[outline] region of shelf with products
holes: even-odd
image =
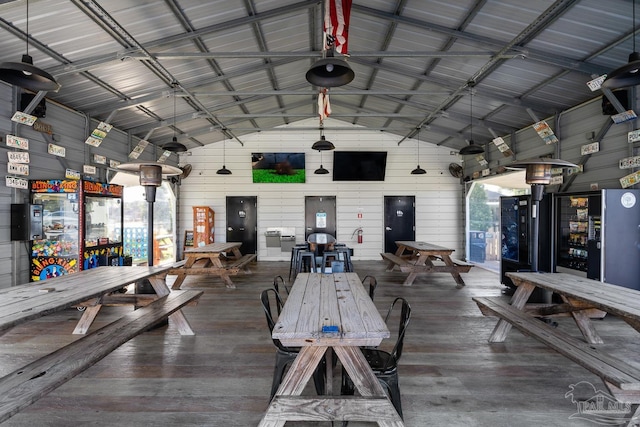
[[[587,271],[589,219],[588,211],[589,201],[588,197],[572,196],[567,197],[562,197],[560,201],[560,213],[558,219],[559,223],[557,265],[563,267],[581,271]]]

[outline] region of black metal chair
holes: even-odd
[[[276,360],[270,396],[270,400],[273,398],[284,376],[286,370],[296,357],[299,352],[300,348],[285,347],[279,340],[272,338],[277,350],[276,353]],[[261,301],[266,318],[270,335],[272,333],[276,323],[273,316],[272,304],[276,305],[276,312],[280,314],[283,304],[281,297],[275,289],[269,288],[261,292]],[[326,365],[323,358],[313,374],[316,392],[320,395],[324,394],[325,388],[325,379]],[[270,299],[269,293],[273,293],[273,303]]]
[[[362,282],[364,286],[369,286],[369,295],[372,301],[374,300],[374,297],[377,286],[377,279],[373,276],[368,275],[363,278]]]
[[[401,418],[403,417],[398,379],[398,363],[402,354],[404,337],[410,320],[411,312],[411,308],[408,302],[402,297],[398,297],[392,303],[385,318],[387,324],[397,302],[401,302],[401,308],[398,331],[396,342],[391,352],[378,349],[368,348],[361,348],[363,354],[373,371],[376,377],[384,388],[389,394],[391,401]],[[344,395],[353,395],[356,388],[343,367],[341,393]]]
[[[278,275],[274,277],[273,283],[273,287],[279,295],[281,295],[280,288],[281,285],[284,289],[287,295],[289,295],[289,289],[285,283],[285,282],[282,276]],[[278,316],[280,313],[280,311],[278,311]]]

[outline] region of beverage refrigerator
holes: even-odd
[[[556,271],[575,274],[604,282],[634,289],[640,289],[640,190],[616,189],[605,189],[598,192],[567,194],[557,194],[555,203],[557,224],[556,231]]]
[[[551,272],[552,216],[551,197],[545,194],[539,204],[538,212],[533,211],[533,201],[531,195],[508,196],[501,196],[500,201],[501,255],[501,283],[507,287],[506,292],[512,292],[516,287],[506,275],[507,272],[525,272],[534,270],[533,261],[534,240],[532,238],[532,221],[536,215],[539,222],[538,245],[538,262],[537,271]],[[547,297],[544,292],[537,290],[530,297],[529,302],[546,302]]]
[[[101,265],[123,265],[122,232],[122,186],[83,180],[32,180],[30,184],[32,203],[42,205],[43,239],[31,240],[31,256],[30,281],[36,281],[72,273]]]

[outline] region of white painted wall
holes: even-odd
[[[325,175],[314,175],[313,171],[320,166],[320,153],[311,149],[312,144],[319,139],[319,130],[309,131],[309,127],[317,126],[317,119],[310,119],[274,130],[241,137],[244,147],[234,140],[226,140],[226,165],[233,175],[217,175],[216,171],[223,165],[223,143],[218,143],[191,150],[191,156],[181,155],[181,165],[191,163],[194,171],[181,184],[179,205],[180,213],[179,230],[192,229],[192,205],[208,205],[215,211],[215,241],[225,241],[226,196],[258,196],[258,259],[263,260],[289,260],[290,254],[267,251],[264,233],[268,227],[295,227],[297,243],[304,241],[304,196],[336,196],[337,212],[337,239],[354,248],[354,259],[378,260],[383,249],[383,198],[389,195],[407,195],[416,197],[416,239],[455,248],[458,259],[464,257],[463,185],[447,171],[449,164],[460,160],[448,150],[428,142],[428,130],[421,133],[419,165],[427,171],[427,175],[410,175],[417,163],[417,139],[406,140],[398,147],[399,136],[354,126],[354,130],[331,131],[331,126],[345,128],[345,122],[325,120],[325,137],[336,145],[336,150],[388,151],[385,182],[332,182],[333,154],[329,152],[322,153],[322,164],[332,173]],[[252,184],[251,152],[306,152],[306,184]],[[363,243],[358,245],[352,234],[357,227],[363,227]],[[362,219],[356,218],[359,210],[363,213]]]

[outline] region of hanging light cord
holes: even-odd
[[[636,24],[636,1],[634,0],[633,3],[632,11],[633,17],[633,35],[632,39],[633,45],[633,52],[636,52],[636,42],[635,38]]]
[[[174,137],[177,141],[176,126],[176,86],[177,86],[175,82],[173,82],[173,121],[174,121],[173,125],[174,129],[173,128],[174,133]]]
[[[469,88],[470,94],[470,143],[473,144],[473,86],[470,86],[470,90]]]
[[[27,0],[26,3],[26,51],[26,55],[29,55],[29,1]]]

